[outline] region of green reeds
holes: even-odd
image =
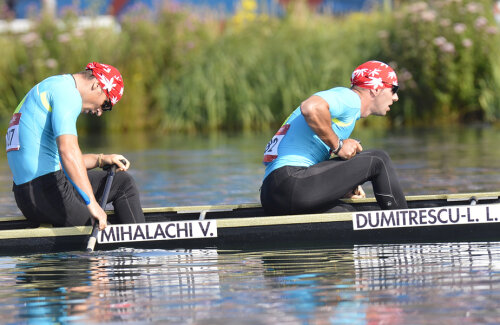
[[[289,11],[285,17],[241,14],[229,17],[205,13],[201,16],[177,7],[166,0],[154,13],[143,7],[123,18],[118,26],[80,29],[75,26],[76,14],[69,11],[61,24],[42,18],[34,23],[33,31],[21,34],[0,34],[0,45],[3,55],[0,61],[0,119],[7,121],[20,100],[32,86],[50,75],[81,71],[90,60],[114,64],[122,72],[125,82],[125,95],[114,111],[96,124],[93,118],[80,118],[80,132],[120,131],[138,129],[161,132],[198,132],[223,129],[242,131],[275,128],[305,99],[315,92],[337,86],[349,86],[350,74],[355,67],[366,60],[376,59],[388,62],[397,70],[401,86],[400,101],[394,105],[387,121],[397,124],[424,124],[478,121],[491,122],[500,119],[500,65],[498,61],[500,44],[488,1],[435,1],[395,5],[392,9],[338,16],[314,14],[304,9]],[[242,9],[254,10],[246,2]]]

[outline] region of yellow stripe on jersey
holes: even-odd
[[[40,95],[41,100],[44,107],[50,112],[52,111],[52,108],[49,103],[47,99],[47,94],[46,92],[42,92]]]
[[[343,122],[336,118],[332,118],[332,122],[340,127],[345,127],[349,126],[353,123],[355,119],[351,119],[351,121],[347,123]]]

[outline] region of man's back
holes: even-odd
[[[16,110],[15,115],[20,118],[18,129],[15,133],[11,127],[7,135],[7,156],[13,175],[14,183],[19,185],[30,181],[37,177],[59,170],[59,156],[56,141],[56,137],[62,134],[76,134],[76,121],[81,111],[81,97],[76,89],[74,79],[69,75],[60,75],[46,79],[31,89]],[[18,142],[18,146],[11,145]]]

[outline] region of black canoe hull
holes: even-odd
[[[363,230],[353,230],[353,216],[347,213],[335,213],[288,216],[264,216],[262,208],[255,204],[247,205],[144,209],[147,222],[161,222],[197,220],[201,217],[208,221],[212,220],[217,222],[217,237],[164,240],[123,242],[97,245],[96,250],[111,250],[122,247],[166,249],[187,248],[208,248],[231,249],[300,247],[313,246],[341,246],[359,244],[448,242],[500,241],[500,222],[425,226]],[[21,219],[0,222],[0,255],[12,255],[67,251],[85,251],[90,227],[56,228],[36,227]],[[487,206],[500,204],[499,192],[488,193],[414,197],[408,197],[409,209],[458,206],[468,206],[474,204]],[[372,200],[350,201],[357,211],[379,211],[376,202]],[[19,229],[27,226],[33,227],[28,229]],[[110,215],[111,222],[114,216]]]

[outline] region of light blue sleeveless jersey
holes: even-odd
[[[274,170],[284,166],[300,166],[307,167],[329,159],[330,153],[330,149],[313,131],[307,124],[302,114],[299,106],[287,119],[283,125],[290,124],[289,128],[279,144],[277,157],[272,162],[266,163],[265,178]],[[332,119],[332,129],[339,138],[343,140],[349,138],[355,126],[356,122],[360,117],[361,100],[358,94],[348,88],[339,87],[313,94],[321,97],[328,103],[330,112]]]
[[[75,81],[70,74],[54,76],[46,79],[31,89],[15,112],[21,114],[19,125],[19,149],[7,152],[8,163],[13,174],[14,183],[18,185],[28,182],[40,176],[60,170],[60,159],[56,141],[57,136],[68,134],[77,135],[76,122],[82,108],[82,98],[76,87]]]

